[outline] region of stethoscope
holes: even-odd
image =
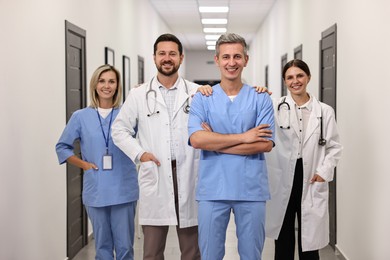
[[[285,97],[281,100],[283,101],[279,103],[277,109],[279,114],[280,109],[283,105],[287,106],[288,116],[288,123],[286,126],[280,125],[280,128],[283,129],[290,129],[290,107],[289,103],[286,102],[286,97]],[[326,139],[323,138],[323,127],[322,112],[320,118],[320,137],[318,143],[321,146],[325,146],[326,144]]]
[[[146,115],[149,117],[155,114],[159,114],[160,112],[158,109],[156,112],[157,100],[156,102],[157,92],[153,89],[152,88],[152,83],[154,79],[155,78],[152,78],[149,84],[149,89],[146,93],[146,102],[149,113],[149,114]],[[186,100],[186,105],[184,106],[183,111],[187,114],[189,113],[190,109],[189,100],[189,96]],[[149,101],[149,94],[153,94],[154,97],[154,101],[153,110],[150,108]],[[188,87],[186,81],[183,79],[185,86],[186,93],[188,96]]]

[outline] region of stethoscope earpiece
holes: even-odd
[[[152,114],[147,114],[148,118],[149,117],[155,113],[150,113]],[[159,114],[160,111],[156,111],[155,114]]]

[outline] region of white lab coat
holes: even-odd
[[[139,202],[139,225],[178,225],[175,210],[173,181],[172,174],[170,144],[170,122],[167,108],[155,77],[152,81],[151,85],[156,94],[156,99],[154,93],[150,92],[147,101],[146,94],[150,86],[149,82],[131,90],[117,117],[112,126],[112,136],[114,143],[128,155],[133,161],[137,162],[137,157],[146,152],[152,153],[160,162],[162,166],[158,166],[153,162],[140,163],[139,170],[140,197]],[[188,94],[185,87],[184,79],[179,78],[175,84],[178,88],[172,122],[173,138],[176,144],[175,150],[177,169],[180,227],[183,228],[197,225],[197,203],[195,199],[195,187],[197,180],[197,176],[199,160],[199,152],[188,145],[188,115],[183,109],[186,105],[186,99],[196,92],[199,86],[187,81]],[[154,109],[154,105],[159,113],[148,116]],[[132,136],[138,127],[137,138]],[[148,100],[150,111],[147,105]]]
[[[334,110],[329,106],[319,101],[311,95],[313,101],[312,108],[303,143],[302,160],[303,158],[303,188],[301,210],[302,251],[307,251],[316,250],[325,247],[329,242],[328,184],[333,179],[334,169],[341,156],[342,145],[339,142],[339,136],[335,120]],[[287,105],[282,105],[279,112],[278,105],[282,100],[274,100],[275,120],[275,141],[276,145],[270,153],[266,154],[271,196],[271,200],[267,202],[266,219],[266,232],[267,236],[273,239],[277,239],[280,232],[290,195],[292,187],[296,162],[298,157],[299,147],[299,134],[298,123],[295,111],[295,104],[291,96],[287,96],[286,101],[292,110],[288,111]],[[325,146],[320,146],[318,143],[320,136],[320,122],[321,112],[323,123],[323,135],[327,142]],[[310,180],[316,172],[326,181],[324,183],[316,182],[310,185]],[[285,125],[290,121],[290,129],[281,129],[280,125]],[[290,112],[290,120],[287,118]]]

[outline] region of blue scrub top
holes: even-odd
[[[252,155],[234,155],[202,150],[201,155],[197,188],[196,195],[196,200],[224,200],[247,201],[264,201],[270,198],[269,192],[267,171],[265,158],[263,153]],[[245,84],[242,88],[233,102],[229,98],[219,84],[213,87],[213,94],[208,97],[198,93],[193,98],[191,105],[188,128],[190,137],[195,131],[202,131],[201,123],[206,122],[210,125],[214,132],[225,134],[232,134],[243,133],[252,128],[261,124],[269,124],[272,131],[274,131],[274,117],[272,101],[267,93],[258,94],[254,88]],[[273,136],[270,140],[274,141]]]
[[[106,146],[96,109],[88,107],[74,112],[64,130],[56,146],[56,150],[58,158],[60,164],[63,164],[70,156],[74,155],[73,148],[74,141],[78,139],[80,140],[81,153],[83,160],[93,163],[100,169],[97,170],[91,169],[84,172],[83,179],[83,190],[82,194],[83,202],[86,206],[98,207],[121,204],[138,200],[139,194],[138,180],[136,166],[118,147],[113,144],[111,136],[109,136],[109,154],[112,154],[112,160],[113,170],[103,170],[102,160],[105,153],[106,155]],[[111,114],[104,118],[100,117],[106,138],[107,137]],[[120,109],[113,109],[111,113],[113,112],[112,123],[117,115]]]

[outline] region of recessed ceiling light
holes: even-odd
[[[224,33],[228,30],[225,28],[205,28],[202,30],[206,33]]]
[[[211,45],[207,46],[207,49],[210,50],[215,50],[215,45]]]
[[[221,18],[217,18],[219,19],[201,19],[201,23],[204,24],[227,24],[227,19]]]
[[[220,35],[216,35],[215,34],[211,35],[205,35],[205,39],[208,40],[215,40],[219,39]]]
[[[206,45],[215,45],[216,43],[216,41],[206,41]]]
[[[206,6],[200,6],[199,8],[199,12],[204,13],[208,13],[212,12],[219,13],[227,13],[229,11],[229,7],[225,6],[214,7]]]

